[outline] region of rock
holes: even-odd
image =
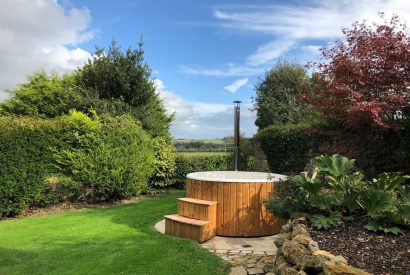
[[[230,261],[232,259],[227,256],[222,256],[221,258],[226,261]]]
[[[248,269],[247,270],[248,274],[250,275],[254,275],[265,274],[265,273],[262,269],[258,268],[250,268]]]
[[[246,269],[242,266],[237,266],[232,268],[231,269],[231,270],[229,274],[232,275],[247,275],[247,273]]]
[[[313,240],[310,240],[308,245],[308,249],[311,251],[315,251],[319,250],[319,247],[317,242]]]
[[[325,275],[367,275],[371,274],[363,270],[356,268],[350,266],[344,263],[332,260],[328,260],[323,263],[323,271]]]
[[[264,266],[258,266],[261,268],[267,273],[273,271],[274,265],[273,263],[268,263],[266,264],[262,265]]]
[[[284,256],[280,256],[276,259],[274,267],[274,270],[279,271],[279,270],[283,268],[282,267],[287,265],[287,264],[286,260]]]
[[[247,257],[243,256],[239,256],[239,257],[232,258],[233,263],[231,264],[235,266],[236,266],[245,264],[247,261],[248,260]]]
[[[256,264],[254,263],[250,263],[252,264],[247,264],[246,267],[249,268],[255,268],[256,266]]]
[[[310,214],[302,212],[295,212],[291,214],[290,217],[291,220],[298,219],[299,222],[303,221],[301,222],[307,221],[305,220],[311,217],[311,215]],[[299,220],[300,219],[302,220]]]
[[[281,234],[283,233],[287,233],[291,231],[292,229],[292,222],[290,219],[286,224],[282,226],[282,228],[280,232]]]
[[[306,249],[305,247],[292,240],[288,240],[283,243],[282,250],[282,252],[286,260],[290,263],[295,264],[301,261],[301,260],[304,256],[311,255],[311,252]]]
[[[338,261],[347,264],[347,260],[343,257],[341,256],[337,256],[327,251],[323,250],[316,250],[318,251],[313,251],[313,253],[312,254],[316,256],[320,256],[324,258],[322,261],[329,260]]]
[[[303,270],[299,271],[292,267],[293,266],[288,265],[284,265],[279,269],[275,270],[277,271],[276,273],[280,275],[306,275],[306,274]]]
[[[301,224],[298,224],[293,227],[292,236],[293,239],[296,235],[303,234],[310,236],[308,230],[308,229],[305,225]]]
[[[284,241],[289,240],[291,239],[292,235],[291,233],[283,233],[279,238],[274,240],[275,245],[279,248],[283,245]]]
[[[312,241],[311,237],[309,235],[303,234],[300,234],[296,235],[296,236],[292,238],[292,240],[300,244],[307,246],[309,245],[310,241]]]
[[[239,253],[243,255],[249,254],[252,254],[252,251],[250,250],[244,250]]]

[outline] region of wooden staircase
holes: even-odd
[[[167,234],[190,239],[195,240],[202,243],[214,237],[216,233],[216,212],[217,202],[188,198],[178,198],[178,214],[170,215],[165,215],[165,233]]]

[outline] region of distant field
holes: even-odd
[[[222,139],[176,139],[175,138],[174,143],[184,143],[199,142],[203,143],[220,144],[224,144],[224,140]]]
[[[192,152],[176,152],[177,155],[188,156],[203,156],[218,155],[222,156],[232,154],[231,152],[205,152],[196,151]]]

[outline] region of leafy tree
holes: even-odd
[[[70,109],[77,109],[82,110],[86,106],[81,94],[75,84],[75,78],[71,75],[60,76],[56,74],[48,75],[44,70],[40,70],[28,76],[28,82],[20,85],[18,88],[11,92],[13,97],[0,105],[0,114],[9,114],[24,115],[43,118],[51,118],[67,114]]]
[[[169,127],[173,117],[166,114],[166,111],[161,100],[156,92],[154,83],[151,79],[151,70],[148,65],[144,63],[142,41],[137,50],[129,48],[124,52],[117,46],[114,39],[109,46],[106,53],[103,48],[97,48],[93,57],[88,60],[87,64],[76,72],[78,83],[83,89],[87,91],[87,96],[93,108],[100,112],[108,112],[116,114],[130,113],[142,123],[144,129],[148,131],[152,136],[169,136]]]
[[[309,86],[309,78],[304,67],[297,64],[293,64],[285,62],[279,62],[273,69],[266,73],[265,78],[260,80],[255,86],[256,96],[254,99],[254,107],[257,111],[257,116],[255,124],[261,129],[273,124],[295,124],[304,121],[309,120],[313,115],[312,111],[308,108],[307,104],[302,102],[298,99],[298,95],[305,91],[304,87]]]
[[[318,70],[313,78],[315,85],[314,93],[305,96],[306,101],[312,104],[314,108],[321,111],[328,119],[339,122],[349,128],[360,128],[372,126],[376,126],[376,129],[395,128],[399,126],[397,122],[403,118],[403,109],[409,106],[409,98],[406,93],[406,89],[410,81],[410,37],[406,30],[406,25],[400,22],[398,16],[393,16],[388,23],[381,12],[380,17],[385,21],[381,24],[374,23],[369,26],[366,21],[354,23],[350,29],[346,28],[341,29],[345,37],[336,41],[330,49],[323,49],[321,53],[325,61],[315,64]]]

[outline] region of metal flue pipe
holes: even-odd
[[[239,163],[240,149],[239,150],[240,142],[240,103],[242,102],[237,100],[232,103],[236,104],[234,106],[234,170],[238,172],[239,167]]]

